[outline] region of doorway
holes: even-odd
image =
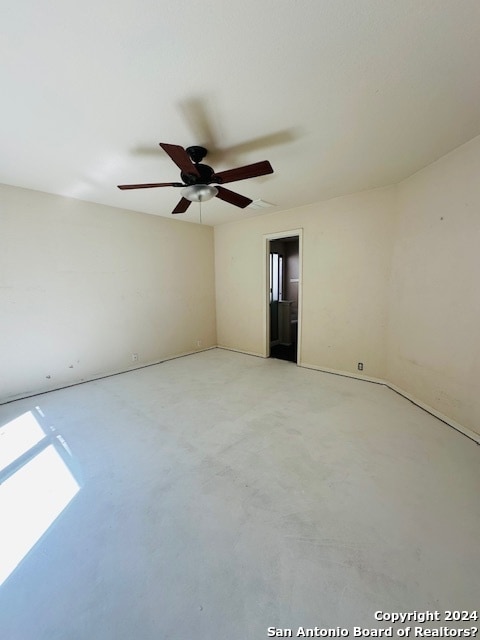
[[[267,273],[268,278],[267,331],[267,356],[297,363],[299,359],[299,320],[300,280],[300,233],[289,232],[283,235],[279,234],[267,238],[267,256],[268,260]]]

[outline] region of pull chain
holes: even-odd
[[[199,204],[200,213],[199,216],[200,220],[200,224],[202,224],[202,202],[200,199]]]

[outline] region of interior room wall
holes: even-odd
[[[213,228],[109,207],[8,186],[0,186],[0,351],[2,363],[0,370],[0,401],[65,385],[216,345],[213,244]],[[131,360],[134,353],[138,355],[138,361]]]
[[[384,378],[386,371],[386,342],[387,306],[395,212],[395,188],[385,188],[352,195],[288,211],[269,214],[215,226],[215,256],[217,319],[217,338],[219,346],[264,356],[266,352],[264,329],[265,263],[265,235],[303,228],[303,271],[301,364],[357,373],[357,362],[364,362],[364,375]]]
[[[479,136],[398,185],[398,210],[389,305],[388,350],[387,379],[446,416],[479,433],[480,429],[480,396],[478,392],[480,372],[480,138]]]
[[[288,211],[248,218],[211,228],[7,186],[0,186],[0,348],[0,402],[216,345],[264,356],[265,235],[303,228],[303,319],[300,363],[309,366],[357,373],[357,362],[364,362],[364,375],[385,379],[437,411],[478,433],[480,422],[480,401],[477,390],[480,373],[480,342],[477,336],[480,316],[480,136],[396,186],[356,194]],[[213,233],[215,237],[215,272],[213,265]],[[132,362],[132,353],[138,353],[138,362]]]

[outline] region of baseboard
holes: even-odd
[[[339,376],[346,377],[362,381],[381,385],[388,388],[414,404],[418,407],[480,445],[480,435],[443,414],[392,383],[382,379],[361,375],[351,372],[333,369],[299,361],[298,366],[304,368]],[[267,355],[255,352],[250,352],[220,345],[215,345],[206,348],[182,353],[145,364],[92,377],[88,379],[70,383],[42,391],[38,391],[12,397],[7,400],[0,402],[1,405],[71,387],[149,367],[180,358],[215,349],[220,349],[266,359]]]
[[[214,345],[206,348],[185,352],[158,360],[125,369],[110,372],[80,380],[64,384],[43,390],[31,391],[21,394],[15,395],[7,399],[0,402],[0,406],[24,399],[76,386],[130,372],[153,366],[176,359],[218,348]]]
[[[216,348],[246,355],[249,355],[262,358],[264,359],[268,357],[265,354],[256,352],[251,352],[247,351],[224,346],[218,344]]]
[[[392,383],[384,379],[372,377],[351,372],[324,367],[300,361],[296,364],[301,367],[325,373],[354,379],[384,386],[403,397],[425,411],[475,442],[480,445],[480,434],[477,433],[438,411]],[[236,349],[218,346],[218,348],[254,356],[265,358],[265,355],[256,353],[248,352]]]
[[[478,444],[480,444],[480,435],[449,417],[436,410],[407,392],[393,384],[389,382],[383,383],[390,389],[403,397],[430,414],[474,441]]]
[[[332,369],[327,367],[323,367],[316,365],[300,361],[297,365],[301,367],[327,373],[344,377],[347,377],[369,382],[383,385],[387,385],[385,380],[376,378],[341,370]]]
[[[362,375],[346,371],[332,369],[325,367],[321,367],[307,363],[299,362],[298,366],[309,369],[368,382],[382,385],[390,389],[449,426],[464,435],[478,444],[480,444],[480,435],[449,417],[436,410],[407,392],[386,380]]]

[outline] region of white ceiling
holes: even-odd
[[[116,184],[179,180],[179,171],[158,145],[159,141],[185,146],[213,142],[217,152],[205,159],[216,171],[268,159],[276,172],[272,175],[227,185],[250,198],[273,202],[277,207],[261,211],[241,210],[217,199],[203,204],[203,222],[211,225],[397,182],[480,133],[480,2],[476,0],[227,0],[96,0],[20,0],[3,5],[2,25],[0,182],[168,217],[180,196],[178,189],[170,188],[120,192]],[[198,203],[177,219],[199,221]]]

